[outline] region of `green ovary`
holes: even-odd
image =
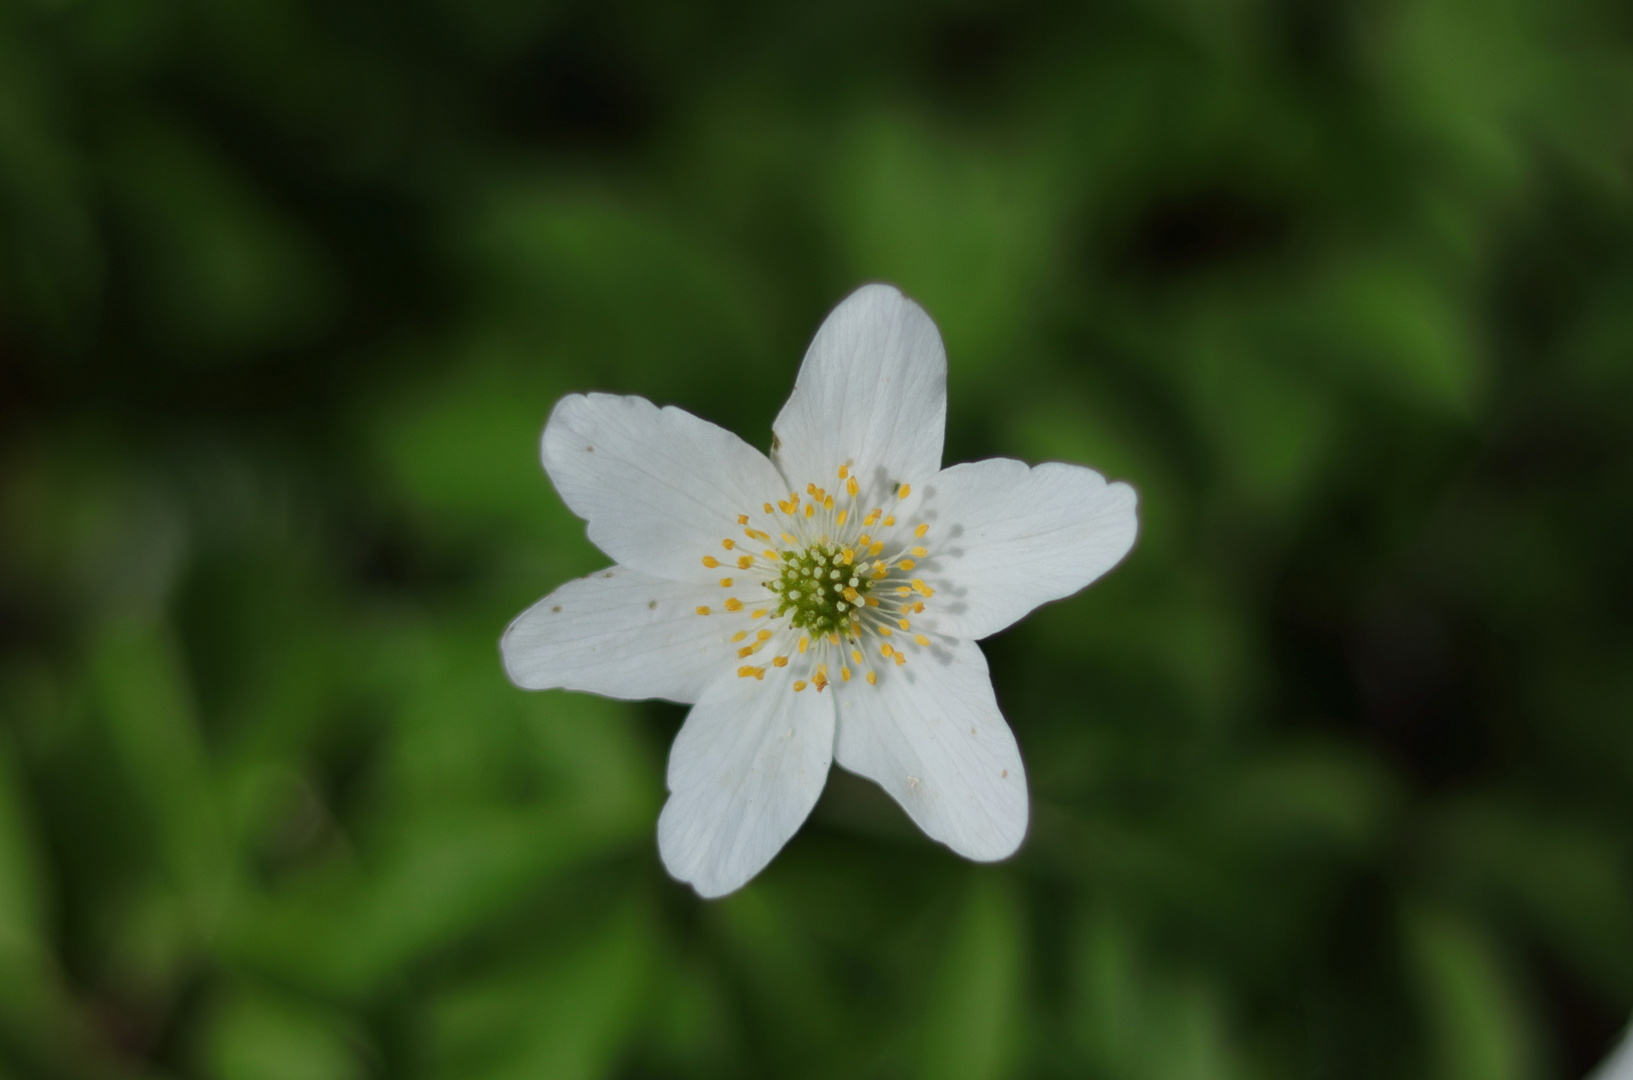
[[[858,612],[873,584],[872,576],[861,566],[845,564],[841,548],[817,544],[800,551],[785,551],[782,556],[784,562],[778,578],[766,584],[779,597],[778,616],[788,615],[791,627],[805,630],[814,636],[846,632],[859,616]]]

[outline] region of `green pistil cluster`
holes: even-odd
[[[790,625],[816,636],[842,631],[850,626],[874,582],[859,567],[845,564],[841,548],[818,544],[799,552],[785,551],[782,556],[784,563],[778,579],[767,583],[767,587],[779,595],[778,616],[788,615]]]

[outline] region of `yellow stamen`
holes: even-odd
[[[876,673],[869,669],[865,677],[868,684],[872,685],[876,685],[877,681]]]
[[[704,556],[701,564],[708,568],[715,568],[720,565],[717,559],[712,556]]]
[[[846,488],[848,496],[855,497],[859,492],[859,485],[856,478],[852,477],[847,480]]]
[[[763,505],[764,514],[765,513],[769,515],[773,512],[773,505],[768,502]]]
[[[798,651],[802,654],[806,652],[810,637],[802,635],[798,644]]]
[[[720,586],[724,588],[728,588],[732,586],[733,582],[733,578],[729,577],[720,578]]]
[[[915,643],[922,647],[928,647],[930,644],[930,640],[925,634],[917,634],[913,639]]]
[[[773,636],[771,631],[762,629],[763,630],[758,631],[756,635],[757,639],[761,641],[767,640]]]
[[[722,540],[722,545],[725,549],[730,550],[736,546],[735,540],[728,538]]]
[[[830,643],[836,646],[839,645],[840,641],[839,636],[835,633],[829,633],[829,639]]]
[[[737,677],[744,678],[752,676],[757,678],[761,676],[762,670],[750,665],[744,665],[737,669]]]
[[[882,636],[891,636],[893,633],[892,629],[888,626],[880,625],[877,629]]]
[[[928,531],[928,523],[921,523],[914,529],[914,536],[922,538]]]
[[[903,482],[898,489],[898,499],[905,499],[911,494],[911,485]]]
[[[910,623],[908,619],[903,618],[898,620],[898,625],[902,630],[906,630],[910,629]]]
[[[751,613],[751,619],[757,619],[765,617],[768,613],[768,611],[764,609],[760,609]]]
[[[883,551],[883,542],[879,541],[874,541],[869,547],[869,556],[877,556]]]
[[[884,518],[883,523],[886,527],[893,527],[895,523],[895,518],[892,516],[888,516]]]
[[[899,563],[900,568],[904,570],[912,570],[917,564],[911,559],[902,559]]]
[[[775,656],[772,662],[775,667],[780,668],[785,667],[788,663],[788,657],[784,656]]]
[[[910,586],[903,585],[896,588],[895,591],[897,595],[906,595],[913,591]]]
[[[832,510],[834,507],[834,501],[831,495],[825,495],[823,501],[824,509]]]
[[[726,600],[724,606],[727,611],[735,612],[741,610],[743,606],[742,601],[737,598],[733,597]]]
[[[844,525],[847,520],[849,511],[846,509],[840,509],[836,516],[836,523],[839,525]]]
[[[740,569],[747,569],[751,567],[753,562],[753,557],[749,555],[743,555],[738,558],[737,565]]]
[[[916,546],[911,549],[909,553],[916,558],[924,558],[928,553],[926,548],[922,546]]]
[[[879,601],[877,598],[869,596],[864,599],[864,602],[867,607],[874,608],[879,607]]]
[[[739,525],[746,526],[750,520],[747,514],[740,514],[737,518],[737,522]]]
[[[842,465],[838,468],[837,477],[842,480],[846,479],[849,473],[848,465]]]
[[[859,598],[860,594],[855,588],[847,586],[842,594],[848,602],[853,603]]]
[[[841,669],[841,673],[842,681],[848,682],[851,677],[850,668],[842,666]]]
[[[733,634],[729,640],[734,643],[742,641],[747,635],[747,631],[740,630]]]
[[[754,539],[762,542],[769,543],[770,537],[768,534],[758,530],[752,529],[746,529],[745,533],[750,539]]]
[[[706,606],[699,606],[696,610],[696,614],[706,616],[710,614],[710,607]]]
[[[863,657],[861,651],[853,648],[851,654],[853,661],[860,665],[863,661]]]
[[[805,517],[810,518],[814,515],[815,506],[811,503],[807,503],[804,512]]]
[[[874,509],[866,515],[863,521],[864,526],[870,527],[878,521],[882,511],[878,509]]]
[[[899,652],[895,653],[893,658],[898,667],[906,663],[905,653]]]
[[[888,643],[882,643],[880,647],[880,652],[883,657],[888,658],[892,656],[894,652],[893,647]]]
[[[753,654],[756,649],[756,645],[750,644],[743,647],[736,651],[740,658],[745,658]]]
[[[796,693],[806,688],[807,684],[804,680],[801,680],[794,682],[792,688]]]

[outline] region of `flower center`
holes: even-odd
[[[738,677],[764,679],[773,671],[792,677],[791,689],[824,691],[834,673],[842,683],[856,675],[869,685],[877,684],[878,669],[905,665],[907,645],[930,649],[933,640],[912,624],[936,591],[913,573],[919,562],[930,558],[927,521],[910,527],[882,508],[866,509],[858,480],[843,465],[837,470],[842,489],[834,494],[808,483],[804,501],[798,493],[736,518],[744,539],[722,538],[723,557],[703,555],[703,566],[729,572],[718,580],[726,595],[722,605],[697,607],[698,615],[721,614],[741,624],[724,639],[736,648]],[[900,512],[912,489],[903,482],[892,491]]]
[[[780,598],[776,615],[788,617],[788,626],[817,635],[825,635],[843,631],[847,637],[853,623],[859,623],[863,598],[874,586],[871,570],[854,565],[854,556],[835,545],[818,542],[798,551],[792,550],[782,552],[783,565],[778,578],[764,584]]]

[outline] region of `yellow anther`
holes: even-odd
[[[741,630],[734,633],[729,640],[734,643],[742,641],[747,635],[747,631]]]
[[[773,512],[773,505],[768,502],[763,504],[763,509],[765,513],[769,515]]]
[[[769,549],[764,549],[762,553],[766,559],[774,561],[778,559],[778,554],[776,551]]]
[[[775,656],[772,662],[773,666],[780,668],[785,667],[788,663],[790,659],[786,656]]]
[[[804,513],[805,517],[810,518],[814,515],[815,505],[811,503],[806,503]]]
[[[926,548],[922,546],[916,546],[911,549],[909,553],[916,558],[924,558],[928,553]]]
[[[759,609],[751,613],[751,619],[759,619],[765,617],[768,613],[768,611],[764,609]]]
[[[921,600],[913,605],[912,609],[915,614],[924,612],[924,605]]]
[[[877,598],[869,596],[869,597],[864,598],[864,603],[867,607],[874,608],[879,607],[879,601]]]
[[[733,597],[726,600],[724,606],[727,611],[735,612],[741,610],[743,606],[742,601],[737,598]]]
[[[906,663],[905,653],[899,651],[895,653],[893,658],[898,667]]]
[[[859,598],[860,594],[855,588],[847,586],[844,590],[842,594],[848,602],[853,603]]]
[[[739,678],[754,677],[759,677],[762,670],[750,665],[745,665],[737,668],[737,674]]]
[[[803,634],[798,643],[798,651],[802,654],[806,652],[809,642],[809,637],[804,635]]]
[[[899,486],[898,493],[898,499],[905,499],[911,494],[911,484],[904,483]]]
[[[859,536],[857,542],[859,547],[867,547],[872,541],[872,537],[868,534],[864,533]]]
[[[843,553],[843,563],[848,566],[853,564],[855,549],[851,548],[846,548]]]
[[[722,545],[725,549],[730,550],[736,546],[736,541],[730,538],[722,539]]]
[[[882,643],[880,647],[880,652],[883,657],[888,658],[892,656],[894,652],[893,647],[888,643]]]
[[[870,556],[878,556],[882,551],[884,546],[882,541],[876,541],[869,545],[868,551]]]
[[[864,526],[870,527],[878,521],[882,512],[880,509],[872,509],[866,516],[863,521]]]
[[[733,582],[733,578],[729,577],[720,578],[720,586],[726,588],[732,587]]]
[[[922,647],[928,647],[930,644],[930,640],[925,634],[917,634],[913,639],[916,644]]]
[[[883,519],[883,524],[887,527],[893,527],[895,524],[895,518],[892,516],[888,516]]]
[[[737,653],[740,658],[745,658],[753,654],[756,649],[756,645],[750,644],[738,649]]]
[[[779,500],[777,505],[783,514],[793,514],[793,506],[787,500]]]
[[[743,555],[738,558],[737,563],[738,568],[748,570],[752,565],[753,561],[753,557],[749,555]]]
[[[751,539],[758,540],[762,542],[769,542],[770,538],[769,534],[753,529],[746,529],[745,534]]]
[[[914,536],[921,538],[926,535],[929,527],[927,523],[921,523],[914,529]]]
[[[851,653],[853,661],[859,664],[864,660],[861,652],[859,649],[852,648]]]
[[[840,645],[840,639],[838,633],[831,633],[828,635],[830,643],[836,646]]]
[[[888,626],[880,625],[877,629],[882,636],[891,636],[893,633],[892,629]]]
[[[859,485],[856,478],[852,477],[847,480],[846,488],[848,496],[855,497],[859,492]]]
[[[715,568],[720,565],[717,559],[712,556],[704,556],[702,560],[702,565],[709,568]]]
[[[838,468],[837,475],[838,479],[846,479],[849,473],[848,465],[842,465]]]
[[[699,606],[696,610],[696,614],[706,616],[710,614],[710,608],[707,606]]]
[[[828,681],[826,677],[822,672],[818,672],[813,678],[812,682],[819,692],[823,690],[828,685]]]
[[[842,665],[840,674],[841,672],[842,681],[848,682],[851,677],[850,669]]]
[[[825,495],[823,499],[823,504],[825,509],[832,510],[834,507],[834,501],[832,495]]]
[[[749,516],[745,514],[740,514],[737,518],[737,522],[739,525],[746,526],[749,521]]]
[[[911,586],[904,585],[896,587],[895,591],[897,595],[906,595],[912,592]]]
[[[807,684],[804,680],[799,680],[794,682],[792,688],[794,692],[799,692],[806,688]]]
[[[917,564],[911,559],[902,559],[899,563],[900,568],[904,570],[912,570]]]
[[[872,685],[876,685],[877,679],[876,673],[871,670],[869,670],[866,674],[865,678],[868,684]]]
[[[797,539],[792,534],[785,532],[781,533],[781,537],[785,543],[793,544],[797,543]]]
[[[837,514],[836,519],[836,523],[839,525],[844,525],[848,517],[848,509],[840,509]]]
[[[763,629],[757,632],[756,636],[758,640],[763,641],[770,639],[773,635],[771,631]]]
[[[902,630],[906,630],[910,629],[910,621],[904,618],[902,618],[897,621],[899,626]]]

